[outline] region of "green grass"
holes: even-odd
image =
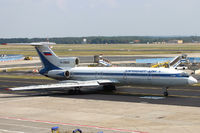
[[[187,52],[184,51],[53,51],[59,56],[79,56],[96,55],[100,54],[107,55],[139,55],[156,54],[182,54]],[[18,52],[8,51],[6,52],[0,52],[0,54],[21,54],[25,56],[38,56],[38,54],[34,51],[30,52],[24,51]],[[188,50],[187,53],[196,53],[193,51],[189,52]]]
[[[21,79],[41,79],[50,80],[54,80],[49,78],[48,78],[44,76],[39,76],[27,75],[29,76],[21,75],[8,75],[10,74],[6,75],[2,75],[1,73],[0,78],[8,78]]]
[[[113,50],[122,49],[126,50],[133,49],[137,50],[148,49],[161,49],[165,50],[167,49],[172,50],[176,49],[177,50],[194,50],[199,49],[200,51],[200,44],[84,44],[86,45],[80,44],[70,44],[66,45],[57,45],[53,48],[55,48],[55,50],[64,49],[83,50],[104,50],[102,49]]]
[[[179,54],[186,53],[185,51],[180,51],[183,50],[200,50],[200,44],[62,44],[58,44],[53,46],[53,49],[58,56],[72,56],[91,55],[99,54],[110,55],[131,55],[160,54]],[[0,50],[1,48],[0,54],[22,54],[26,56],[37,56],[37,54],[34,48],[30,46],[0,46]],[[178,51],[127,51],[130,50],[159,50],[176,50]],[[83,51],[85,50],[101,50],[99,51]],[[187,51],[187,53],[191,53],[195,53],[195,51]],[[82,51],[70,51],[70,49],[73,50],[84,50]],[[113,50],[111,51],[103,51],[105,50]],[[5,51],[7,50],[14,50],[12,51]],[[126,50],[124,51],[117,51],[119,50]]]

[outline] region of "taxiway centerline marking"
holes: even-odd
[[[170,89],[170,88],[167,90],[172,91],[192,91],[190,92],[195,91],[196,91],[200,92],[200,90],[196,89],[176,89],[174,88]],[[148,87],[149,88],[136,87],[138,88],[134,87],[135,88],[139,90],[162,90],[162,88],[150,88]]]
[[[137,93],[123,92],[116,92],[112,94],[121,95],[119,94],[124,95],[139,95],[139,96],[143,95],[146,96],[144,95],[149,96],[163,96],[159,94],[142,93]],[[193,96],[179,95],[171,95],[167,97],[176,97],[189,98],[200,98],[200,96]]]

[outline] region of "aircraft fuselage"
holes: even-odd
[[[175,86],[181,86],[193,84],[193,83],[197,81],[191,76],[184,72],[172,69],[164,68],[146,68],[138,67],[140,68],[134,67],[74,67],[69,70],[70,72],[70,79],[75,80],[90,80],[107,79],[111,79],[115,80],[119,82],[119,85],[131,85],[152,86],[160,86],[164,87]]]

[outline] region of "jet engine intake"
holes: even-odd
[[[54,79],[64,79],[62,80],[70,79],[70,71],[68,70],[52,70],[48,72],[46,76]]]

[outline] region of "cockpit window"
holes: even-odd
[[[182,72],[181,75],[183,77],[189,77],[189,74],[185,72]]]

